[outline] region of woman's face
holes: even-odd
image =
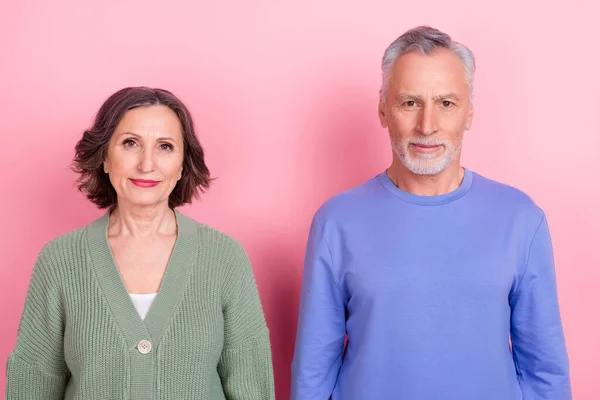
[[[168,107],[161,105],[134,108],[126,112],[116,128],[109,142],[107,158],[104,162],[104,170],[109,176],[112,185],[116,190],[119,206],[152,207],[168,206],[168,198],[182,175],[184,152],[184,147],[181,124],[176,114]]]

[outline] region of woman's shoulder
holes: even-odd
[[[51,274],[55,278],[60,275],[61,276],[67,271],[74,270],[79,261],[84,260],[85,256],[87,229],[88,224],[62,234],[47,241],[37,255],[35,271],[39,274]]]
[[[196,220],[179,213],[178,217],[178,221],[182,226],[181,228],[187,231],[189,231],[191,227],[198,237],[198,244],[206,249],[211,249],[220,254],[226,253],[238,257],[247,258],[246,252],[241,243],[230,235],[225,233],[218,229],[209,226]]]
[[[46,242],[40,253],[42,255],[59,253],[64,254],[73,250],[81,248],[84,244],[84,242],[88,225],[86,225],[62,234]]]

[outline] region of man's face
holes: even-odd
[[[452,51],[445,49],[438,49],[431,55],[423,55],[418,52],[411,52],[400,56],[393,66],[386,99],[380,99],[379,114],[382,127],[388,128],[394,155],[408,170],[419,175],[437,175],[453,163],[459,163],[461,146],[464,132],[470,128],[473,116],[473,108],[469,98],[469,90],[465,78],[464,68],[459,58]]]

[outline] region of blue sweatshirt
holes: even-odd
[[[292,400],[369,400],[571,400],[569,365],[559,309],[551,241],[545,214],[523,192],[480,176],[466,168],[463,181],[457,190],[441,196],[419,196],[400,191],[384,172],[360,186],[331,198],[316,213],[312,223],[306,252],[296,346],[292,369]]]

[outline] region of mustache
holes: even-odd
[[[421,138],[415,139],[409,139],[404,143],[411,144],[427,146],[447,146],[448,142],[448,141],[432,137],[425,137]]]

